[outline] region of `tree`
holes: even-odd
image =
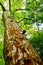
[[[19,24],[20,27],[23,30],[26,30],[30,37],[30,39],[29,39],[33,46],[35,47],[38,51],[40,51],[42,55],[43,54],[43,52],[42,52],[41,48],[43,48],[42,45],[43,45],[43,39],[42,38],[43,29],[42,30],[39,29],[39,27],[41,24],[43,24],[43,1],[42,0],[34,0],[34,1],[33,0],[20,0],[18,1],[16,0],[15,1],[13,0],[11,2],[12,5],[11,6],[12,8],[11,9],[13,10],[11,11],[11,16],[13,18],[13,20],[15,20],[15,21],[19,22],[18,24]],[[6,1],[6,0],[0,0],[1,3],[3,3],[4,7],[7,9],[7,13],[5,15],[10,15],[8,14],[9,12],[8,10],[10,10],[8,8],[9,5],[8,5],[8,0]],[[36,23],[37,28],[33,28],[34,26],[33,24],[35,24]],[[1,29],[2,32],[4,29],[3,29],[3,23]],[[1,8],[0,8],[0,11],[2,12]],[[0,21],[2,18],[0,18]],[[37,49],[40,48],[40,50]],[[5,6],[6,3],[7,5]],[[3,33],[1,33],[3,35]],[[39,41],[41,42],[39,43]],[[37,44],[39,45],[37,46]],[[1,23],[0,23],[1,26]],[[38,30],[36,31],[36,30]],[[35,35],[37,35],[35,36]],[[2,37],[2,38],[4,38]],[[43,56],[41,55],[43,57]],[[37,32],[38,31],[38,32]],[[34,32],[35,32],[35,33]]]

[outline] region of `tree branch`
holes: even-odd
[[[1,6],[3,11],[7,11],[6,10],[2,4],[1,2],[0,4]]]
[[[11,14],[11,0],[9,0],[9,6],[10,16]]]
[[[19,21],[18,22],[18,23],[24,20],[25,19],[26,20],[30,20],[35,21],[30,18],[23,18]]]
[[[25,9],[17,9],[14,11],[23,10],[27,10]]]
[[[2,18],[4,25],[5,27],[5,19],[4,14],[6,10],[3,5],[4,4],[0,3],[1,6],[3,11]]]
[[[30,10],[28,8],[24,9],[18,8],[20,9],[16,9],[15,11],[24,10]]]
[[[29,9],[27,8],[23,9],[19,8],[14,10],[16,11],[20,11],[18,10],[23,11],[24,10],[29,11]],[[39,11],[36,10],[36,12],[41,12],[43,12],[39,10]]]

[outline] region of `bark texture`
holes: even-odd
[[[5,21],[5,26],[4,39],[4,55],[5,61],[5,65],[41,65],[41,60],[37,52],[32,46],[26,38],[27,37],[23,34],[18,25],[16,22],[9,18],[8,17]]]

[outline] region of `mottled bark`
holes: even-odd
[[[6,18],[5,27],[6,25],[5,30],[4,39],[5,37],[4,42],[5,40],[4,47],[4,55],[5,61],[5,65],[41,65],[41,60],[37,52],[32,46],[26,38],[26,37],[22,32],[19,27],[17,23],[9,18]]]

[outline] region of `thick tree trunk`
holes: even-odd
[[[4,55],[5,61],[5,65],[40,65],[41,61],[41,60],[37,52],[36,51],[28,41],[25,36],[20,29],[17,23],[12,21],[10,18],[6,18],[5,27],[5,32],[4,36],[5,40],[4,47]]]

